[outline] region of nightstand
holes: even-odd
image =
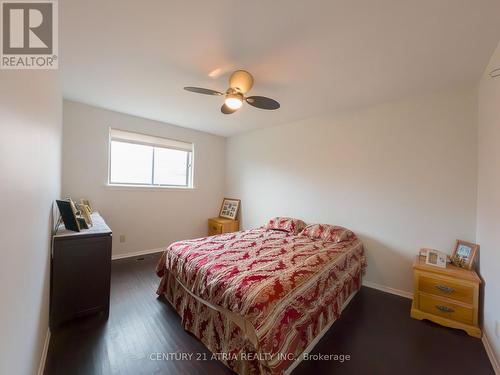
[[[444,326],[464,330],[471,336],[480,338],[482,333],[478,323],[479,299],[479,287],[481,280],[475,271],[463,269],[450,264],[445,268],[425,264],[425,257],[417,257],[413,265],[414,277],[414,296],[411,311],[411,317],[419,320],[427,319]]]
[[[208,219],[208,232],[209,236],[225,233],[236,232],[234,231],[239,231],[239,220],[235,220],[218,217]]]

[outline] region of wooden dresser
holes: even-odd
[[[62,323],[71,319],[97,312],[102,312],[106,319],[109,315],[112,231],[97,212],[92,214],[93,226],[89,229],[84,229],[80,232],[68,231],[62,224],[58,229],[57,234],[53,236],[53,244],[51,262],[50,308],[49,316],[50,326],[53,330]]]
[[[224,233],[228,233],[232,232],[239,231],[239,220],[235,220],[218,217],[208,219],[208,235],[210,236]]]
[[[417,257],[413,265],[414,275],[414,297],[411,310],[411,317],[419,320],[426,319],[445,326],[464,330],[471,336],[480,338],[482,334],[478,322],[479,298],[479,287],[481,280],[475,271],[461,268],[448,264],[446,269],[425,264],[425,257]]]

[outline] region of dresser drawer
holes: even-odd
[[[419,286],[418,287],[420,291],[430,294],[444,297],[463,302],[471,304],[473,303],[473,299],[474,291],[473,287],[455,282],[446,281],[442,279],[429,276],[425,276],[421,275],[418,282]]]
[[[223,225],[220,223],[218,223],[213,221],[209,221],[209,234],[210,236],[218,234],[221,234],[223,231]]]
[[[420,310],[425,312],[445,318],[460,322],[467,324],[472,324],[474,316],[474,309],[466,307],[453,303],[441,298],[432,296],[419,294],[419,306]]]

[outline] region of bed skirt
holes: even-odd
[[[207,302],[192,293],[167,270],[163,276],[157,293],[164,296],[175,309],[181,318],[183,328],[197,337],[212,352],[211,356],[198,358],[202,360],[209,359],[217,359],[240,375],[266,374],[279,375],[290,373],[302,359],[302,353],[311,351],[315,345],[328,330],[355,294],[361,288],[362,280],[362,268],[360,267],[354,275],[345,278],[342,286],[337,294],[334,303],[324,306],[319,325],[316,326],[315,332],[309,329],[304,335],[308,338],[303,342],[298,343],[294,346],[294,352],[286,353],[262,353],[253,327],[243,316]]]

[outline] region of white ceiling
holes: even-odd
[[[500,37],[500,1],[492,0],[312,0],[259,0],[255,1],[221,0],[178,1],[152,0],[60,0],[61,67],[64,97],[105,108],[226,136],[254,129],[288,122],[330,112],[367,106],[422,92],[475,83],[478,79]],[[247,105],[233,115],[220,114],[223,97],[201,95],[183,91],[184,86],[199,86],[225,91],[230,72],[239,68],[249,70],[255,76],[255,85],[249,95],[264,95],[278,100],[282,106],[278,111],[263,111]],[[218,69],[221,73],[212,78],[208,75]]]

